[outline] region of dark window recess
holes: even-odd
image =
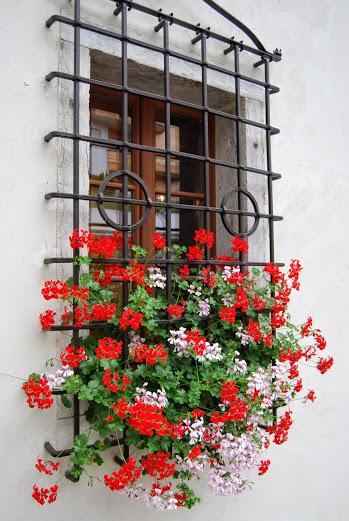
[[[90,227],[95,234],[105,235],[116,229],[122,231],[124,247],[120,258],[105,259],[104,262],[127,264],[132,253],[127,248],[127,240],[131,235],[134,242],[147,241],[156,230],[165,237],[168,245],[174,242],[190,244],[194,230],[200,227],[215,231],[222,242],[234,235],[247,238],[263,226],[268,252],[262,260],[258,260],[258,252],[252,249],[248,257],[241,253],[238,264],[242,266],[261,266],[274,261],[274,221],[282,219],[273,214],[272,183],[281,176],[273,172],[271,160],[271,136],[279,132],[270,123],[270,96],[280,90],[269,82],[269,64],[281,60],[281,51],[268,52],[254,34],[238,20],[211,0],[195,0],[198,10],[202,9],[203,2],[223,16],[248,37],[248,44],[221,35],[166,14],[129,0],[108,0],[116,16],[121,18],[121,32],[111,32],[98,23],[85,23],[80,16],[80,0],[75,0],[73,19],[58,15],[53,16],[46,22],[47,28],[57,23],[73,27],[74,57],[73,74],[54,71],[46,75],[47,82],[56,78],[73,83],[73,132],[52,131],[44,137],[47,142],[57,138],[73,141],[72,193],[47,193],[46,199],[58,198],[71,199],[73,208],[73,229],[80,229],[80,205],[90,203]],[[97,73],[87,77],[81,76],[81,49],[80,38],[89,34],[120,43],[120,56],[108,55],[109,67],[117,69],[111,80]],[[128,35],[128,20],[140,12],[157,34],[162,32],[162,45],[142,41]],[[247,84],[262,91],[264,118],[246,118],[241,91]],[[127,57],[130,46],[160,55],[163,69],[154,76],[147,76],[146,67]],[[80,127],[81,102],[80,97],[81,84],[90,85],[91,100],[91,135],[82,135]],[[80,142],[90,143],[90,195],[80,193],[79,173],[81,164]],[[188,48],[188,42],[200,48],[200,54],[182,54],[170,47],[171,32],[179,28],[184,39],[184,46]],[[264,151],[262,165],[248,164],[246,150],[259,147],[253,138],[249,140],[248,133],[251,129],[259,135]],[[248,57],[256,60],[254,66],[264,69],[263,80],[240,72],[240,62]],[[74,345],[79,345],[80,329],[108,328],[108,324],[91,324],[80,327],[53,326],[52,331],[72,329]],[[229,54],[230,69],[219,65],[218,51],[212,64],[208,59],[208,48],[211,43],[221,48],[222,58]],[[74,282],[78,286],[79,272],[73,258],[47,258],[44,263],[71,263]],[[234,92],[219,91],[217,95],[211,78],[215,76],[227,78]],[[219,124],[222,138],[231,136],[230,149],[224,153],[217,149]],[[263,198],[266,202],[261,210],[258,195],[248,191],[262,179],[264,183]],[[173,262],[169,253],[161,261],[167,272],[167,280],[171,280]],[[79,433],[79,401],[74,399],[74,436]],[[45,448],[54,456],[68,456],[73,449],[55,450],[48,441]],[[188,74],[178,72],[179,65],[199,72],[195,82],[188,80]],[[127,304],[127,283],[122,283],[123,306]],[[91,49],[91,59],[98,65],[98,51]],[[175,74],[170,70],[174,60],[178,65]],[[127,358],[127,335],[125,331],[124,347]],[[168,288],[167,295],[170,302],[172,288]],[[219,263],[207,260],[206,265]],[[79,252],[76,248],[73,253],[74,258]]]

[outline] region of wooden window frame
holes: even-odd
[[[155,115],[157,109],[164,109],[164,102],[141,96],[129,94],[127,99],[133,105],[132,118],[132,142],[154,148],[156,132],[155,127],[156,122]],[[135,149],[132,153],[133,172],[143,179],[147,186],[152,200],[156,201],[156,195],[165,191],[155,186],[156,154]],[[152,211],[146,223],[132,232],[132,241],[149,250],[151,246],[152,236],[155,232],[155,211]],[[104,87],[92,86],[90,93],[90,111],[93,107],[93,94],[106,98],[122,100],[122,93]],[[197,119],[203,119],[203,111],[174,104],[171,104],[171,114],[176,114]],[[210,157],[215,157],[215,118],[210,114],[209,123],[209,139]],[[216,206],[215,166],[210,164],[210,189],[209,194],[211,206]],[[170,194],[179,197],[192,197],[204,200],[204,193],[174,191]],[[133,193],[135,199],[144,199],[143,194],[139,184],[129,184],[129,188]],[[141,218],[142,212],[142,206],[133,206],[133,218],[135,222]],[[210,221],[211,231],[216,232],[216,221],[215,216],[211,214]],[[108,183],[109,188],[121,188],[122,183]],[[101,182],[90,179],[90,186],[99,186]],[[215,248],[210,252],[215,255]]]

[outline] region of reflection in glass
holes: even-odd
[[[111,229],[103,220],[98,210],[96,202],[90,201],[89,216],[90,232],[95,234],[97,236],[111,235]],[[123,221],[122,216],[122,203],[103,202],[103,206],[109,219],[110,219],[117,224],[122,224]],[[104,196],[106,197],[121,198],[121,183],[110,183],[104,191]],[[131,205],[128,205],[128,224],[132,224],[132,216]],[[90,195],[97,195],[99,187],[91,186],[90,191]],[[132,198],[131,191],[128,191],[128,198]]]
[[[184,204],[194,206],[189,210],[184,210],[177,208],[171,209],[171,235],[172,241],[184,245],[192,244],[195,230],[203,226],[203,212],[195,211],[195,206],[202,205],[204,200],[203,187],[203,165],[201,161],[185,157],[171,158],[170,172],[166,172],[166,164],[165,155],[157,154],[155,160],[155,193],[156,201],[166,202],[166,176],[170,174],[171,186],[171,204]],[[170,150],[175,151],[185,152],[195,155],[202,155],[202,119],[171,113],[170,126]],[[155,127],[155,147],[165,149],[165,114],[163,109],[157,109]],[[166,223],[166,213],[164,208],[158,208],[156,212],[156,232],[160,233],[165,237]]]
[[[94,137],[122,141],[122,104],[121,100],[107,97],[96,94],[91,94],[90,136]],[[90,195],[97,195],[100,184],[111,172],[115,172],[122,169],[122,152],[121,147],[115,146],[111,147],[100,145],[91,145],[90,150]],[[111,235],[112,230],[103,220],[98,211],[97,203],[91,201],[90,206],[90,232],[98,236]],[[122,205],[113,203],[104,203],[104,207],[109,218],[117,224],[122,224]],[[115,178],[115,182],[108,183],[108,185],[103,194],[109,197],[121,197],[121,178]],[[129,102],[128,115],[128,135],[127,139],[131,142],[133,133],[133,123],[132,104]],[[132,171],[132,152],[128,153],[127,169]],[[128,209],[128,223],[132,225],[132,212],[130,206]],[[129,187],[128,197],[131,197],[133,187]]]

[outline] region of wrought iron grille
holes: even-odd
[[[211,0],[202,0],[210,7],[222,15],[245,33],[252,43],[248,45],[212,31],[176,18],[172,14],[166,14],[130,0],[112,0],[115,17],[121,17],[121,32],[106,30],[98,24],[92,24],[82,21],[80,13],[80,0],[75,0],[73,19],[55,14],[46,23],[48,28],[57,23],[73,27],[74,69],[72,74],[55,71],[48,74],[46,78],[48,82],[56,78],[73,83],[73,132],[52,131],[44,137],[47,143],[56,138],[73,141],[72,193],[46,193],[46,200],[57,198],[72,200],[73,230],[80,228],[81,200],[95,203],[102,218],[108,226],[124,233],[122,258],[92,259],[94,263],[118,263],[126,267],[132,253],[128,248],[127,241],[129,234],[142,227],[157,208],[164,209],[166,216],[164,234],[168,246],[171,246],[171,211],[188,210],[198,212],[206,229],[211,229],[212,216],[219,216],[226,231],[233,236],[248,237],[255,233],[262,220],[267,222],[268,236],[268,253],[266,261],[254,260],[241,253],[237,263],[243,267],[264,265],[268,262],[275,263],[274,248],[274,222],[282,218],[273,214],[272,184],[280,175],[272,171],[271,152],[271,136],[279,132],[270,122],[270,96],[280,90],[269,82],[269,63],[281,60],[281,51],[268,52],[254,34],[239,21]],[[110,89],[121,96],[122,116],[121,140],[81,134],[80,128],[81,84]],[[81,75],[81,36],[83,32],[92,33],[121,43],[121,83],[114,83]],[[162,102],[164,109],[164,148],[137,143],[129,139],[128,128],[129,97],[133,95]],[[95,195],[87,195],[80,192],[80,142],[121,150],[121,169],[106,176]],[[163,94],[155,94],[129,86],[128,69],[128,49],[130,45],[157,53],[163,58]],[[203,168],[203,198],[195,207],[182,201],[173,202],[171,195],[171,163],[173,159],[188,159],[197,161]],[[202,145],[200,154],[171,149],[171,109],[173,105],[200,111],[202,115]],[[128,154],[135,151],[162,154],[165,159],[165,201],[152,200],[147,184],[139,175],[129,169]],[[170,58],[176,58],[184,63],[201,67],[201,103],[188,102],[177,98],[171,93],[170,75]],[[235,128],[235,161],[218,159],[212,152],[209,141],[209,119],[221,117]],[[212,107],[209,100],[208,73],[225,74],[234,86],[235,113]],[[259,168],[250,165],[244,160],[243,145],[245,127],[257,128],[264,133],[265,164]],[[250,84],[264,90],[264,122],[246,118],[241,105],[241,86],[245,84]],[[131,37],[128,31],[128,17],[132,17],[134,11],[145,14],[156,33],[162,32],[163,37],[161,46]],[[212,180],[212,170],[219,167],[236,172],[236,184],[224,196],[218,204],[210,195]],[[170,37],[172,26],[180,26],[193,46],[201,46],[200,58],[191,53],[183,54],[171,48]],[[249,190],[245,181],[247,175],[265,176],[267,188],[267,212],[261,211],[255,197]],[[233,53],[233,68],[229,69],[208,60],[207,46],[209,38],[222,44],[222,53],[227,54]],[[262,67],[264,71],[264,80],[241,73],[240,60],[246,55],[257,57],[254,67]],[[72,330],[74,346],[79,344],[80,330],[114,327],[106,322],[79,326],[53,326],[51,331]],[[74,284],[79,285],[79,267],[72,264],[79,251],[76,247],[71,258],[46,258],[45,263],[71,263]],[[189,263],[185,259],[173,260],[169,251],[161,260],[169,282],[174,263]],[[121,222],[112,221],[104,208],[107,203],[121,205]],[[121,189],[119,197],[110,197],[105,194],[108,184],[117,177]],[[74,407],[74,435],[79,434],[79,401],[75,396]],[[73,449],[55,450],[48,441],[45,448],[54,456],[68,456]],[[137,222],[129,222],[129,209],[139,207],[143,214]],[[140,198],[128,195],[130,181],[139,186]],[[128,302],[128,282],[123,282],[123,306]],[[123,342],[125,360],[128,355],[128,339],[125,331]],[[180,320],[166,316],[159,321],[169,325]],[[234,262],[207,260],[206,264],[234,264]],[[167,299],[171,304],[171,286],[167,285]],[[246,228],[247,219],[255,220],[250,228]],[[233,208],[230,202],[234,196],[238,203]],[[202,264],[202,261],[188,261],[192,264]],[[123,438],[111,443],[123,443]],[[124,455],[128,458],[128,451],[126,446]],[[234,227],[230,222],[235,215]],[[213,317],[209,316],[204,319],[210,321]],[[209,253],[206,247],[206,259]]]

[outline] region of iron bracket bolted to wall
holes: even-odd
[[[48,28],[57,23],[73,27],[74,36],[74,69],[72,74],[56,71],[48,73],[45,80],[50,81],[56,78],[73,83],[73,132],[52,131],[44,137],[46,142],[59,138],[73,141],[73,193],[52,192],[45,195],[46,199],[71,199],[73,207],[73,230],[80,228],[80,201],[95,201],[101,217],[112,228],[123,232],[123,250],[121,259],[93,259],[91,262],[120,264],[125,267],[131,259],[127,244],[128,234],[145,223],[153,208],[164,208],[166,215],[166,244],[171,246],[171,210],[193,210],[193,205],[171,202],[171,159],[191,159],[202,163],[204,175],[204,194],[203,203],[195,207],[195,211],[203,214],[206,229],[210,229],[210,215],[219,215],[226,230],[232,235],[247,237],[254,233],[263,218],[267,221],[269,234],[268,262],[275,263],[274,246],[274,222],[283,219],[273,214],[273,200],[272,183],[282,176],[272,171],[271,154],[271,137],[279,132],[270,122],[270,96],[280,90],[269,82],[269,62],[280,62],[282,51],[269,52],[249,28],[212,0],[202,0],[205,4],[222,16],[245,34],[253,45],[235,41],[234,37],[221,35],[201,26],[176,18],[173,13],[167,14],[130,0],[111,0],[114,5],[114,14],[121,17],[121,32],[107,30],[100,23],[92,24],[81,20],[80,0],[74,0],[74,18],[54,14],[45,22]],[[80,133],[80,84],[107,88],[122,94],[122,136],[120,140],[99,138]],[[82,76],[80,70],[81,32],[92,33],[121,43],[122,80],[120,84]],[[128,99],[130,94],[163,102],[165,110],[165,145],[163,149],[132,142],[128,137]],[[110,173],[104,180],[95,196],[80,193],[80,142],[122,150],[122,166],[119,171]],[[128,83],[128,48],[130,44],[139,48],[154,52],[163,56],[163,95],[156,95],[138,88],[131,88]],[[200,111],[203,115],[203,150],[201,155],[170,149],[171,104]],[[140,177],[128,169],[128,154],[133,151],[148,152],[165,155],[166,179],[166,202],[152,201],[146,184]],[[176,58],[190,65],[200,66],[202,102],[196,104],[183,101],[171,95],[169,58]],[[236,128],[236,162],[224,161],[210,155],[208,143],[208,123],[210,117],[223,117]],[[208,100],[208,71],[228,75],[235,87],[235,114],[212,108]],[[243,126],[257,128],[265,133],[266,164],[261,169],[245,164],[242,152],[242,140]],[[237,187],[229,191],[223,198],[220,204],[213,204],[209,197],[210,183],[209,170],[216,167],[224,167],[237,173]],[[264,122],[246,119],[241,106],[241,86],[244,82],[264,89]],[[139,40],[128,33],[128,16],[132,16],[135,11],[148,15],[156,33],[162,32],[163,46]],[[262,213],[255,198],[243,185],[243,178],[248,174],[266,177],[267,185],[268,213]],[[182,54],[170,47],[170,33],[173,27],[181,27],[187,31],[188,41],[195,45],[200,45],[201,57],[191,54]],[[209,62],[207,56],[207,39],[222,43],[222,58],[233,52],[233,68]],[[252,75],[243,74],[240,69],[240,57],[244,52],[256,58],[255,67],[264,67],[264,80],[258,79]],[[53,326],[51,331],[73,330],[73,345],[79,346],[80,330],[114,327],[107,323],[70,326]],[[74,285],[79,285],[79,267],[74,264],[75,257],[79,255],[79,249],[74,247],[73,258],[56,257],[44,259],[46,264],[72,263]],[[241,253],[238,261],[205,261],[207,265],[228,264],[238,264],[242,266],[265,266],[266,262],[252,261]],[[104,207],[105,202],[119,204],[122,208],[122,224],[109,219]],[[108,184],[115,177],[121,178],[121,197],[109,197],[104,194]],[[171,280],[173,265],[189,260],[173,259],[168,251],[166,258],[161,260],[166,270],[167,280]],[[128,196],[128,178],[140,185],[144,199],[133,199]],[[143,215],[137,223],[128,222],[128,206],[144,208]],[[74,448],[56,450],[49,441],[44,446],[53,457],[69,456]],[[74,437],[80,432],[79,401],[74,395]],[[111,440],[111,446],[124,444],[124,456],[128,459],[129,453],[123,438]],[[123,282],[123,305],[128,304],[127,282]],[[250,201],[254,211],[247,211],[242,204],[243,196]],[[228,219],[229,214],[237,216],[238,228],[234,229]],[[128,355],[128,339],[125,331],[123,341],[125,360]],[[254,224],[248,231],[242,224],[248,218],[254,218]],[[238,201],[237,208],[230,208],[229,201],[236,193]],[[180,318],[159,320],[168,325],[180,322]],[[171,305],[171,288],[167,287],[167,299]],[[122,460],[115,455],[115,461],[122,465]],[[202,264],[202,261],[188,261],[192,264]],[[69,479],[76,481],[74,477],[68,474]],[[208,323],[214,317],[207,316]]]

